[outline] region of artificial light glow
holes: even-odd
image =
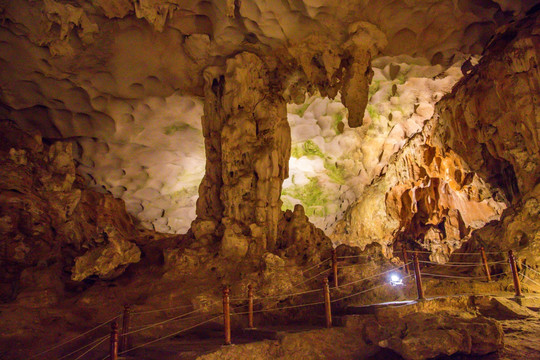
[[[390,282],[392,286],[403,285],[403,279],[397,274],[394,273],[390,275]]]

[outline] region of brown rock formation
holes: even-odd
[[[456,85],[451,94],[442,99],[437,106],[437,111],[440,115],[436,129],[438,141],[461,155],[471,168],[494,185],[504,190],[509,199],[516,201],[524,194],[532,190],[540,177],[540,144],[539,135],[540,119],[538,115],[540,100],[537,95],[540,91],[540,77],[538,67],[539,60],[540,24],[537,16],[533,16],[499,30],[486,49],[485,54],[472,73],[464,78]]]
[[[482,227],[488,221],[498,219],[505,206],[504,199],[494,195],[494,190],[477,175],[469,170],[461,158],[451,151],[444,152],[439,148],[427,145],[430,136],[425,132],[432,127],[427,126],[424,132],[416,135],[395,155],[381,176],[365,190],[361,199],[347,211],[344,220],[339,223],[333,236],[335,242],[365,247],[369,243],[375,242],[381,244],[383,252],[390,255],[390,249],[396,239],[414,242],[431,251],[433,261],[447,261],[450,253],[459,248],[472,230]]]
[[[67,282],[69,274],[72,279],[80,281],[90,276],[98,276],[102,278],[112,278],[122,273],[127,264],[139,261],[140,252],[136,245],[128,241],[138,235],[131,218],[126,214],[123,202],[110,196],[85,189],[75,174],[75,168],[72,156],[71,143],[56,142],[49,146],[44,144],[39,134],[30,135],[21,131],[9,122],[3,120],[0,124],[2,139],[0,145],[1,159],[0,173],[0,228],[2,263],[0,274],[2,284],[0,296],[4,300],[13,299],[22,291],[32,289],[36,284],[29,280],[34,274],[51,272],[48,281],[41,283],[40,287],[57,286],[61,275]],[[21,287],[20,278],[23,271],[27,273]],[[63,290],[61,285],[52,293]]]
[[[228,60],[224,74],[213,75],[208,71],[205,92],[205,114],[203,122],[207,160],[205,177],[200,187],[200,195],[197,206],[198,218],[193,225],[195,235],[199,241],[209,235],[221,237],[221,252],[225,257],[242,258],[247,254],[254,256],[275,248],[281,203],[279,199],[283,179],[288,176],[288,160],[290,153],[290,132],[287,120],[285,103],[275,87],[280,85],[272,82],[272,73],[265,63],[256,55],[244,52]]]
[[[501,222],[492,224],[474,233],[472,246],[486,245],[495,249],[521,249],[519,256],[533,266],[539,265],[538,249],[540,237],[538,222],[540,215],[540,195],[538,183],[540,179],[540,118],[538,114],[540,110],[540,76],[539,69],[540,17],[536,14],[499,30],[488,46],[484,56],[476,68],[456,85],[452,93],[441,100],[438,107],[440,115],[434,130],[434,141],[453,150],[462,156],[471,168],[493,185],[501,189],[514,206],[503,213]]]

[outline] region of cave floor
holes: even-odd
[[[227,350],[228,346],[223,346],[223,334],[220,319],[194,331],[173,337],[139,349],[134,349],[129,356],[118,358],[129,360],[194,360],[205,354],[210,354],[210,359],[221,359],[222,351]],[[467,360],[477,359],[488,360],[540,360],[540,296],[532,294],[523,299],[523,306],[539,314],[539,317],[510,319],[507,314],[497,319],[502,325],[504,333],[504,348],[499,352],[481,356],[461,355],[457,354],[449,357],[441,357],[436,359]],[[233,343],[232,347],[238,348],[240,352],[258,351],[257,346],[262,341],[283,339],[292,334],[303,336],[309,333],[322,332],[327,331],[321,326],[297,326],[272,326],[246,331],[233,331],[232,337]],[[414,301],[403,301],[391,302],[366,306],[350,306],[346,313],[357,314],[370,314],[390,308],[404,308],[416,305],[420,302]],[[357,359],[364,359],[377,360],[401,359],[401,357],[383,352],[378,355],[373,355],[373,348],[362,342],[360,346],[366,355]],[[445,297],[440,296],[429,298],[425,301],[423,306],[429,307],[438,300],[448,304],[469,299],[469,296],[457,295]],[[344,317],[349,316],[344,313],[335,317],[336,329],[342,329],[341,325]],[[513,295],[508,293],[499,293],[496,297],[506,299],[513,299]],[[138,338],[136,343],[141,344],[154,340],[150,338]],[[96,353],[96,360],[100,356]],[[289,359],[297,359],[293,356]]]

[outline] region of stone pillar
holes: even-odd
[[[224,72],[219,73],[210,69],[206,73],[204,117],[202,121],[207,163],[205,176],[200,186],[197,207],[197,218],[192,226],[195,235],[198,240],[208,237],[221,238],[221,254],[226,257],[241,258],[247,254],[254,255],[273,250],[276,242],[278,221],[281,214],[281,204],[280,197],[283,180],[287,177],[291,143],[285,100],[281,96],[281,85],[274,82],[276,78],[259,57],[251,53],[243,52],[227,60]]]

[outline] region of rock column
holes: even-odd
[[[206,173],[199,190],[200,197],[197,203],[197,218],[192,226],[196,240],[208,242],[212,239],[221,239],[221,254],[226,257],[239,259],[247,255],[258,255],[275,247],[278,221],[281,214],[280,195],[283,181],[288,175],[288,164],[291,142],[285,101],[280,94],[280,85],[274,82],[276,78],[259,56],[245,52],[227,60],[225,70],[210,69],[206,72],[205,99],[203,126],[207,162]]]

